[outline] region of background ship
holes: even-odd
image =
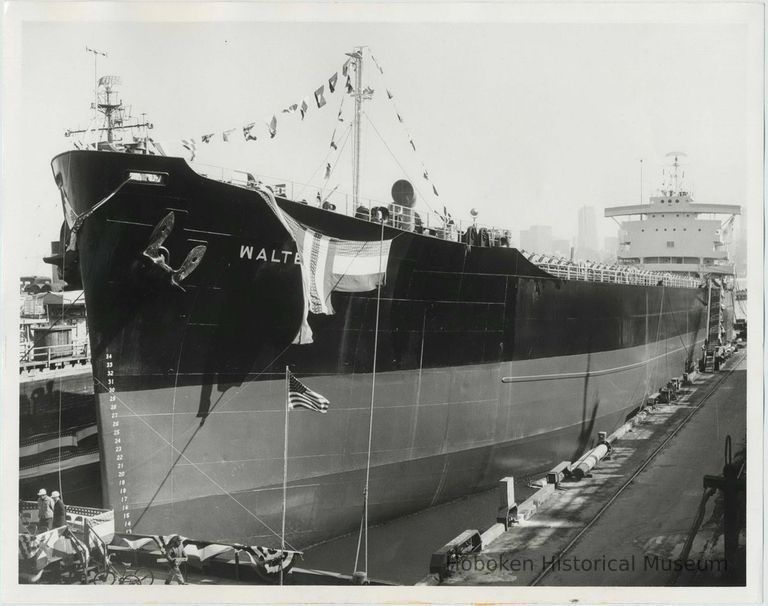
[[[52,168],[63,202],[62,254],[55,260],[68,284],[85,289],[97,403],[105,506],[114,507],[117,532],[163,533],[172,531],[203,539],[280,545],[281,508],[287,504],[287,545],[300,548],[360,527],[368,472],[368,522],[383,520],[491,486],[504,476],[527,477],[575,456],[594,443],[598,431],[611,431],[671,377],[693,367],[711,327],[714,285],[697,278],[549,258],[506,247],[502,231],[417,220],[407,189],[394,188],[387,221],[376,221],[376,208],[355,196],[352,216],[275,196],[252,174],[218,180],[197,173],[183,159],[151,154],[147,145],[135,145],[127,153],[112,139],[108,148],[66,152],[53,159]],[[293,224],[319,241],[368,243],[373,251],[387,247],[382,288],[328,293],[334,315],[309,313],[312,343],[294,344],[305,314],[306,272]],[[326,415],[293,411],[285,459],[285,367],[332,402]],[[359,85],[352,93],[359,105],[365,92]],[[289,483],[283,496],[284,462]],[[359,75],[363,66],[358,56],[353,63]]]

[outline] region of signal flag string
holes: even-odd
[[[336,94],[338,89],[342,89],[339,76],[339,70],[337,70],[318,87],[313,89],[313,93],[303,98],[297,103],[290,104],[279,112],[275,112],[261,121],[253,121],[238,127],[230,128],[220,132],[210,132],[200,136],[199,141],[203,144],[210,144],[219,133],[223,142],[230,142],[233,133],[238,130],[242,130],[244,142],[257,141],[276,138],[278,130],[278,115],[300,113],[302,122],[313,105],[306,99],[314,99],[314,105],[318,110],[328,104],[327,96]],[[194,161],[198,148],[198,138],[191,137],[180,140],[182,145],[191,156],[190,160]],[[351,59],[347,59],[340,70],[345,79],[345,83],[342,92],[350,93],[354,91],[351,79],[348,73]],[[341,107],[338,114],[341,119]],[[259,129],[255,128],[259,125]]]
[[[379,72],[381,82],[385,89],[388,101],[391,103],[397,120],[401,125],[408,142],[421,165],[423,179],[431,185],[433,195],[439,199],[439,194],[435,184],[430,177],[426,165],[418,152],[412,136],[406,125],[401,113],[394,99],[395,95],[391,91],[384,78],[384,71],[371,52],[371,57]]]

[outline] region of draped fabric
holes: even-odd
[[[392,240],[355,241],[332,238],[299,223],[279,208],[271,191],[264,189],[258,189],[262,198],[293,238],[299,255],[305,305],[300,329],[294,340],[294,344],[308,344],[313,342],[312,331],[308,323],[308,312],[330,315],[334,313],[330,298],[331,291],[350,292],[368,292],[385,283],[387,267]]]

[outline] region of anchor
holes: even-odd
[[[150,236],[148,245],[142,255],[170,275],[170,283],[182,290],[186,290],[180,285],[198,266],[202,260],[207,249],[206,245],[198,245],[192,248],[179,268],[175,270],[168,264],[170,259],[170,252],[163,244],[170,234],[174,226],[175,218],[172,210],[156,225]]]

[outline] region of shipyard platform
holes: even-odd
[[[735,352],[717,373],[699,375],[671,402],[654,405],[641,412],[610,445],[609,453],[580,479],[564,477],[556,485],[542,481],[539,494],[516,506],[514,521],[489,527],[485,532],[469,530],[452,544],[460,549],[434,555],[430,573],[420,585],[611,586],[744,586],[745,537],[743,527],[744,504],[746,419],[746,355],[742,349]],[[731,460],[742,489],[728,505],[723,492],[711,486],[722,486],[725,462]],[[728,548],[724,535],[724,512],[731,506],[739,519],[739,528],[731,527],[730,558],[725,558]]]

